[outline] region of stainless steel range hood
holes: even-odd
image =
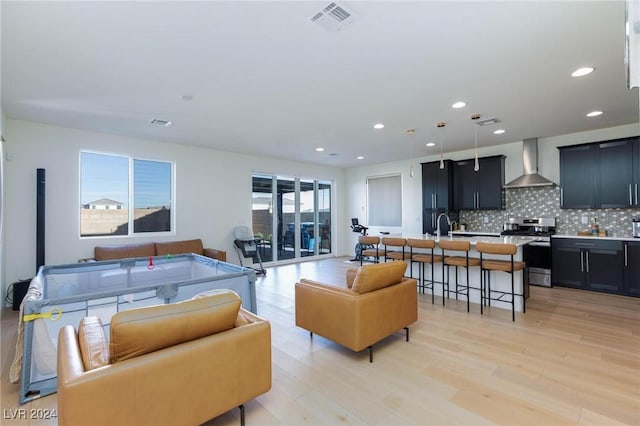
[[[506,188],[515,188],[541,186],[550,186],[556,184],[538,173],[538,142],[537,138],[523,139],[523,168],[524,174],[505,185]]]

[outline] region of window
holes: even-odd
[[[80,237],[131,235],[144,233],[171,232],[173,227],[173,164],[169,162],[135,159],[123,156],[86,152],[80,152],[80,195],[81,199],[80,218]]]
[[[391,175],[393,176],[373,177],[367,178],[368,226],[402,226],[402,202],[401,179],[400,175]]]

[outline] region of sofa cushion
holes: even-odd
[[[360,294],[365,293],[389,286],[398,283],[402,280],[407,267],[406,261],[394,261],[391,262],[367,265],[361,266],[356,274],[351,290]]]
[[[241,303],[240,297],[234,292],[230,290],[223,290],[213,295],[170,304],[146,307],[120,312],[113,316],[110,327],[110,346],[111,362],[118,362],[213,334],[233,328],[237,318]]]
[[[154,256],[156,253],[155,244],[151,242],[149,243],[128,244],[120,245],[98,246],[94,247],[94,256],[97,261],[129,258],[136,257],[143,257]]]
[[[203,244],[201,239],[192,239],[194,240],[189,240],[169,242],[156,242],[155,245],[156,255],[161,256],[171,254],[171,255],[176,254],[193,253],[202,255],[203,251]]]
[[[99,318],[94,316],[81,319],[78,329],[78,339],[83,365],[86,372],[109,364],[109,348],[102,324]]]
[[[194,295],[192,299],[196,299],[204,297],[208,297],[222,293],[228,291],[224,289],[215,289],[199,293],[200,294]],[[243,310],[240,308],[233,328],[246,325],[250,323],[245,317],[242,312]]]

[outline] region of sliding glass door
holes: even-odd
[[[311,256],[331,254],[331,182],[311,179],[302,179],[289,177],[254,174],[252,178],[252,203],[253,233],[259,241],[260,252],[263,262],[288,260]]]

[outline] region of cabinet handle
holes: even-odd
[[[478,208],[480,208],[479,203],[480,205],[479,200],[479,193],[475,193],[477,194],[476,201],[477,199],[477,204],[476,208],[480,209]]]
[[[588,270],[590,269],[589,266],[589,252],[587,252],[589,251],[585,252],[586,262],[586,271],[587,273],[591,272]]]
[[[560,188],[560,205],[563,206],[564,206],[563,197],[563,188]]]
[[[575,246],[579,246],[592,247],[596,245],[593,243],[583,243],[577,242],[573,244],[577,245]]]
[[[639,203],[638,200],[638,185],[636,182],[635,187],[635,204],[637,205]]]
[[[625,267],[629,266],[628,265],[628,245],[626,242],[624,245]]]
[[[436,209],[438,208],[437,197],[437,193],[435,193],[434,196],[434,202],[435,200],[434,208]]]
[[[432,194],[432,208],[435,209],[436,209],[435,196],[435,194]]]
[[[581,272],[584,272],[584,252],[582,251],[580,251],[581,263]]]
[[[629,205],[632,206],[633,204],[632,183],[631,185],[631,183],[628,185],[629,189]]]

